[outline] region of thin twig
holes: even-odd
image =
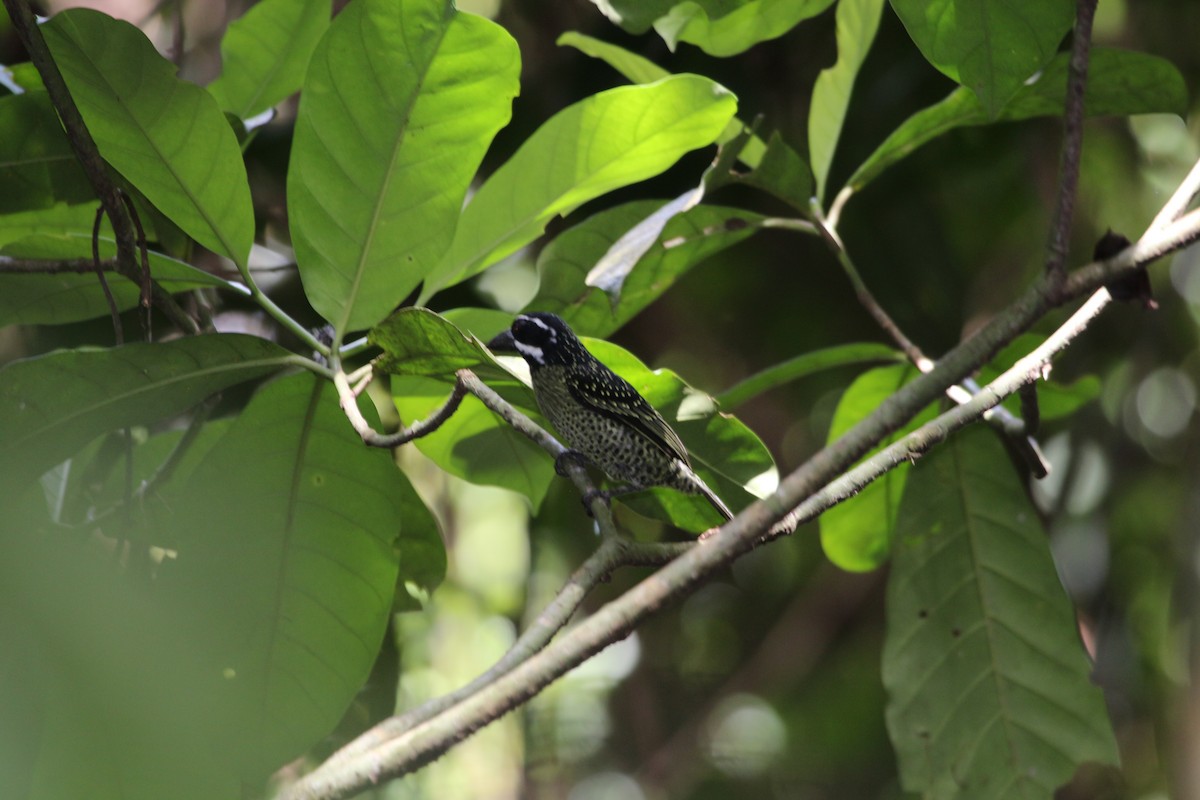
[[[96,272],[96,261],[90,258],[67,259],[50,261],[46,260],[14,258],[0,256],[0,274],[82,274]],[[117,268],[117,262],[115,258],[108,258],[99,260],[100,269],[106,272],[115,272]]]
[[[1076,0],[1076,20],[1070,57],[1064,116],[1064,137],[1057,199],[1051,229],[1045,271],[1057,284],[1066,278],[1066,266],[1079,174],[1085,112],[1084,107],[1092,26],[1098,0]]]
[[[148,246],[143,226],[132,199],[128,193],[119,189],[119,194],[134,225],[137,236],[136,242],[140,258],[140,289],[139,302],[143,331],[143,337],[146,342],[152,341],[151,315],[152,287],[153,283],[148,254]]]
[[[93,225],[91,246],[93,267],[110,311],[116,346],[120,346],[124,344],[123,326],[120,317],[120,312],[103,270],[99,253],[99,233],[104,214],[104,207],[98,207],[96,211]]]
[[[346,374],[339,369],[334,374],[334,383],[338,393],[341,407],[353,427],[366,445],[383,448],[393,448],[434,432],[456,411],[466,394],[466,390],[461,380],[457,381],[447,401],[426,419],[416,422],[408,428],[393,434],[382,434],[374,430],[359,410],[357,400],[358,395],[350,384]],[[363,375],[359,380],[369,380],[370,375]]]

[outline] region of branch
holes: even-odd
[[[366,445],[383,448],[393,448],[434,432],[449,419],[458,408],[467,391],[461,380],[456,382],[451,394],[445,403],[426,419],[418,421],[408,428],[389,435],[379,433],[373,429],[358,408],[357,399],[358,393],[350,384],[350,380],[344,371],[339,368],[334,375],[334,382],[343,411],[353,427]],[[361,376],[361,380],[367,380],[369,376]]]
[[[1069,64],[1064,116],[1065,133],[1061,159],[1059,189],[1052,224],[1045,271],[1054,282],[1061,283],[1066,277],[1065,265],[1069,247],[1069,237],[1073,219],[1079,174],[1085,111],[1084,104],[1092,26],[1098,0],[1076,0],[1076,21]]]
[[[96,270],[95,262],[89,258],[67,259],[50,261],[46,260],[13,258],[0,256],[0,274],[80,274],[91,273]],[[117,272],[117,259],[113,258],[100,259],[99,265],[100,269],[106,272]]]
[[[289,798],[345,798],[383,779],[408,773],[431,761],[466,736],[531,698],[560,676],[606,646],[621,639],[662,607],[693,592],[706,578],[755,546],[769,527],[790,514],[808,513],[818,502],[810,499],[890,432],[898,429],[949,387],[979,367],[1056,305],[1098,290],[1102,285],[1200,237],[1200,212],[1196,210],[1159,232],[1149,232],[1136,244],[1107,260],[1090,264],[1071,274],[1059,287],[1045,275],[1006,310],[945,356],[932,370],[905,386],[858,424],[785,478],[772,496],[752,504],[714,534],[602,608],[541,651],[462,702],[371,751],[372,770],[356,770],[359,760],[326,771],[323,766],[292,788]],[[904,439],[904,450],[889,448],[881,459],[908,460],[999,402],[1002,394],[1034,379],[1032,371],[1040,372],[1043,355],[1062,349],[1107,302],[1106,291],[1085,306],[1072,322],[968,403],[955,408]]]

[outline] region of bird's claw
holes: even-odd
[[[589,517],[593,516],[592,503],[595,499],[601,499],[606,505],[611,502],[609,493],[598,489],[592,489],[586,490],[581,499],[582,503]]]

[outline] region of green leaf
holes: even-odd
[[[808,121],[809,149],[812,168],[815,178],[817,199],[823,197],[827,179],[848,107],[856,77],[871,47],[878,28],[885,0],[840,0],[836,11],[838,60],[834,66],[821,71],[815,82]]]
[[[754,187],[767,192],[782,200],[807,217],[810,211],[809,202],[813,194],[814,180],[810,167],[794,150],[783,141],[777,130],[771,136],[749,173],[732,173],[733,181]]]
[[[425,308],[405,308],[398,311],[370,332],[370,342],[385,351],[374,363],[376,369],[383,373],[441,378],[452,382],[458,369],[472,369],[484,376],[491,374],[508,376],[477,337],[466,333],[447,319]]]
[[[1118,764],[1117,749],[1100,689],[1089,681],[1091,666],[1079,643],[1075,614],[1060,584],[1038,516],[994,434],[977,425],[952,437],[915,466],[902,506],[887,593],[887,630],[883,658],[883,681],[889,695],[886,723],[898,755],[903,789],[930,798],[1051,797],[1084,761]]]
[[[592,0],[602,13],[614,23],[631,33],[640,34],[650,29],[655,21],[668,13],[679,0]]]
[[[562,316],[576,332],[584,335],[605,336],[619,328],[668,289],[681,276],[700,262],[751,235],[761,215],[733,208],[701,205],[672,218],[658,239],[659,243],[642,256],[623,283],[619,300],[614,307],[605,294],[585,284],[585,278],[592,267],[624,233],[656,209],[661,201],[634,201],[598,213],[562,233],[543,250],[538,260],[541,285],[538,294],[528,305],[529,310],[551,311]]]
[[[193,691],[211,701],[214,713],[226,723],[212,746],[239,763],[247,780],[259,780],[321,739],[333,729],[369,674],[389,619],[399,563],[406,556],[397,540],[407,523],[404,513],[411,488],[386,451],[365,447],[344,418],[331,383],[306,372],[271,382],[258,392],[224,437],[214,445],[173,502],[182,525],[177,566],[163,590],[184,609],[179,625],[205,647]]]
[[[0,247],[24,238],[38,234],[59,235],[70,232],[85,233],[90,236],[98,203],[94,202],[82,205],[57,205],[43,209],[0,215]],[[101,229],[102,235],[111,236],[111,229],[105,219]]]
[[[570,46],[593,58],[604,61],[635,84],[650,84],[673,74],[651,61],[624,48],[574,31],[567,31],[560,36],[555,43],[560,46]]]
[[[753,0],[731,3],[726,0],[688,0],[674,5],[668,13],[654,22],[654,27],[673,52],[680,41],[694,44],[710,55],[724,57],[736,55],[763,41],[780,37],[804,20],[818,15],[832,4],[834,0]]]
[[[820,531],[822,546],[828,558],[839,567],[851,571],[870,571],[885,562],[890,552],[893,532],[910,465],[900,464],[844,502],[827,510],[820,518]],[[828,439],[831,444],[869,414],[917,374],[916,368],[906,363],[873,369],[860,375],[844,393],[835,412]],[[866,459],[933,417],[937,408],[931,404],[900,430],[886,437]]]
[[[535,239],[553,217],[566,214],[585,202],[613,190],[654,176],[674,164],[683,154],[713,142],[733,116],[737,101],[726,89],[708,79],[692,75],[678,75],[644,86],[621,87],[596,94],[559,112],[536,131],[503,166],[484,183],[462,215],[450,250],[426,282],[421,303],[437,290],[465,280]]]
[[[444,470],[471,483],[503,487],[523,495],[529,499],[535,512],[539,508],[555,475],[553,458],[544,450],[496,416],[476,398],[469,395],[451,417],[433,433],[415,440],[418,449]],[[450,386],[444,381],[420,376],[396,376],[391,381],[393,398],[403,423],[407,425],[424,418],[445,400]],[[545,428],[547,424],[536,411],[531,391],[510,376],[506,381],[489,380],[487,384]]]
[[[60,324],[109,315],[110,309],[95,272],[81,273],[35,274],[0,274],[0,325],[17,324]],[[52,236],[44,234],[30,236],[0,247],[0,254],[16,258],[43,259],[91,259],[91,231]],[[151,275],[168,292],[176,293],[207,286],[227,286],[227,282],[216,276],[153,251],[148,251]],[[119,274],[111,271],[104,274],[119,310],[126,310],[137,305],[140,297],[140,286]],[[110,258],[116,255],[115,241],[110,235],[101,237],[99,245],[100,258]]]
[[[405,477],[393,487],[403,520],[397,542],[397,548],[400,555],[392,608],[394,612],[418,611],[424,609],[433,591],[444,581],[447,568],[447,553],[436,518]]]
[[[566,32],[559,37],[557,44],[561,46],[572,46],[588,56],[604,61],[634,84],[649,84],[673,74],[650,61],[619,46],[576,32]],[[758,167],[766,146],[757,135],[752,135],[743,145],[736,159],[752,168]],[[738,137],[747,127],[743,121],[735,117],[728,123],[716,141],[721,146]]]
[[[216,391],[275,372],[293,362],[294,356],[271,342],[255,337],[237,334],[213,334],[154,344],[132,344],[108,350],[61,351],[11,363],[0,371],[0,473],[9,481],[32,480],[101,434],[123,426],[151,423],[178,413]]]
[[[1183,115],[1187,107],[1187,89],[1178,69],[1164,59],[1146,54],[1097,47],[1092,50],[1084,109],[1088,116],[1125,115],[1162,112]],[[939,103],[914,114],[890,135],[854,173],[846,185],[857,191],[889,167],[929,141],[958,127],[984,125],[992,121],[972,91],[959,88]],[[1015,121],[1041,116],[1057,116],[1063,113],[1069,54],[1064,53],[1054,58],[1037,80],[1022,87],[998,115],[998,121]]]
[[[6,188],[0,195],[0,213],[50,207],[57,202],[79,203],[92,199],[94,194],[76,159],[45,91],[34,91],[0,98],[0,184]]]
[[[331,14],[331,0],[262,0],[229,26],[222,41],[222,73],[207,88],[222,109],[244,120],[271,108],[300,89],[313,50],[329,25]]]
[[[200,244],[244,267],[254,236],[254,219],[246,173],[237,140],[213,98],[206,91],[175,76],[175,67],[161,56],[141,31],[132,25],[83,7],[57,13],[41,30],[103,158],[139,189],[155,206]]]
[[[892,0],[892,5],[913,40],[929,63],[952,79],[973,90],[988,119],[994,119],[1027,79],[1050,61],[1074,20],[1074,3],[1069,0]]]
[[[338,336],[377,324],[424,279],[449,247],[467,188],[494,134],[509,121],[512,99],[518,92],[519,54],[514,40],[499,26],[481,17],[456,12],[448,0],[357,0],[338,15],[312,57],[302,96],[288,178],[288,204],[296,256],[306,292],[313,307],[334,325]]]
[[[631,383],[663,416],[679,435],[689,452],[692,467],[735,513],[756,499],[772,492],[778,483],[778,474],[769,451],[753,432],[733,416],[721,413],[714,398],[692,387],[670,370],[651,370],[630,353],[606,341],[585,338],[585,346],[599,359]],[[701,495],[688,495],[669,489],[657,488],[622,497],[621,501],[636,511],[693,532],[701,532],[724,520]]]
[[[741,381],[718,395],[717,399],[723,409],[730,410],[766,392],[817,372],[844,366],[882,361],[904,361],[904,355],[891,347],[874,343],[856,343],[831,347],[803,354],[767,368]]]

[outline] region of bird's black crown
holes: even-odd
[[[553,365],[570,365],[590,357],[568,325],[558,315],[542,312],[533,312],[517,316],[509,330],[493,338],[488,344],[489,348],[498,351],[516,351],[533,367]]]

